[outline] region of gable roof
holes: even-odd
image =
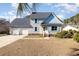
[[[42,25],[53,25],[60,26],[64,23],[63,22],[60,18],[57,17],[55,13],[51,13],[43,22]]]
[[[11,23],[11,27],[18,28],[32,28],[31,24],[30,23],[30,18],[33,19],[35,19],[44,20],[42,24],[43,25],[54,25],[61,26],[63,23],[62,22],[54,13],[50,12],[32,12],[32,14],[27,16],[23,18],[18,18],[14,19]]]
[[[26,18],[18,18],[14,19],[11,23],[11,27],[16,28],[32,28],[32,26],[31,26],[29,17],[24,17]]]
[[[29,15],[31,19],[36,19],[34,18],[38,19],[43,20],[48,17],[51,13],[52,12],[33,12],[31,13],[33,14]]]

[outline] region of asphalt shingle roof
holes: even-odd
[[[60,20],[62,19],[60,19],[53,13],[51,13],[42,23],[42,25],[47,25],[45,26],[50,25],[60,26],[63,25],[63,21]]]
[[[29,15],[23,18],[17,18],[13,20],[11,24],[11,27],[15,27],[15,28],[32,28],[32,26],[30,25],[30,21],[31,19],[39,19],[39,20],[43,20],[46,21],[47,17],[49,17],[52,14],[52,12],[32,12],[32,14],[31,15]],[[61,23],[62,23],[60,20],[55,14],[53,19],[56,19],[50,23],[48,24],[48,22],[45,25],[60,25],[61,26],[62,24]],[[51,20],[53,20],[51,19]],[[55,20],[57,20],[55,21]],[[58,23],[57,23],[58,22]]]
[[[52,12],[33,12],[31,13],[33,14],[29,15],[31,19],[36,19],[34,18],[38,19],[43,20],[48,17],[51,13]]]
[[[11,23],[11,27],[16,28],[32,28],[32,26],[31,26],[29,17],[24,17],[26,18],[18,18],[14,19]]]

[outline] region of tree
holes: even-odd
[[[23,15],[23,11],[24,13],[25,11],[31,13],[34,11],[36,11],[36,6],[39,4],[33,3],[32,2],[32,7],[27,3],[19,3],[17,9],[17,15],[18,15],[22,16]]]
[[[65,25],[66,24],[70,24],[79,25],[79,14],[76,14],[76,15],[64,20]]]

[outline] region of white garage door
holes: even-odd
[[[28,35],[28,30],[22,30],[22,34],[24,35]]]
[[[14,34],[18,35],[20,31],[19,29],[15,29],[13,30],[13,34]]]
[[[12,34],[17,35],[26,35],[27,37],[28,33],[28,30],[27,29],[23,29],[17,28],[18,29],[13,29],[12,32]]]

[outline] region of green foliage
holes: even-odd
[[[63,31],[56,34],[56,37],[63,38],[72,38],[75,32],[76,34],[76,31],[75,31],[70,30],[68,31]]]
[[[73,37],[73,39],[77,42],[79,42],[79,33],[75,33]]]
[[[67,31],[63,31],[58,33],[57,32],[56,37],[63,38],[64,38],[64,36],[69,32]]]
[[[36,3],[32,3],[32,8],[29,3],[19,3],[17,9],[17,17],[19,15],[20,16],[24,15],[22,14],[26,12],[32,13],[30,12],[36,11],[36,7],[38,7],[39,3],[38,4]]]
[[[73,36],[72,32],[68,32],[64,37],[65,38],[72,38]]]
[[[64,23],[67,24],[71,23],[72,24],[78,24],[79,22],[79,14],[76,14],[76,15],[64,20]]]
[[[28,3],[19,3],[17,9],[17,15],[18,15],[22,16],[24,11],[26,11],[30,12],[31,9]]]

